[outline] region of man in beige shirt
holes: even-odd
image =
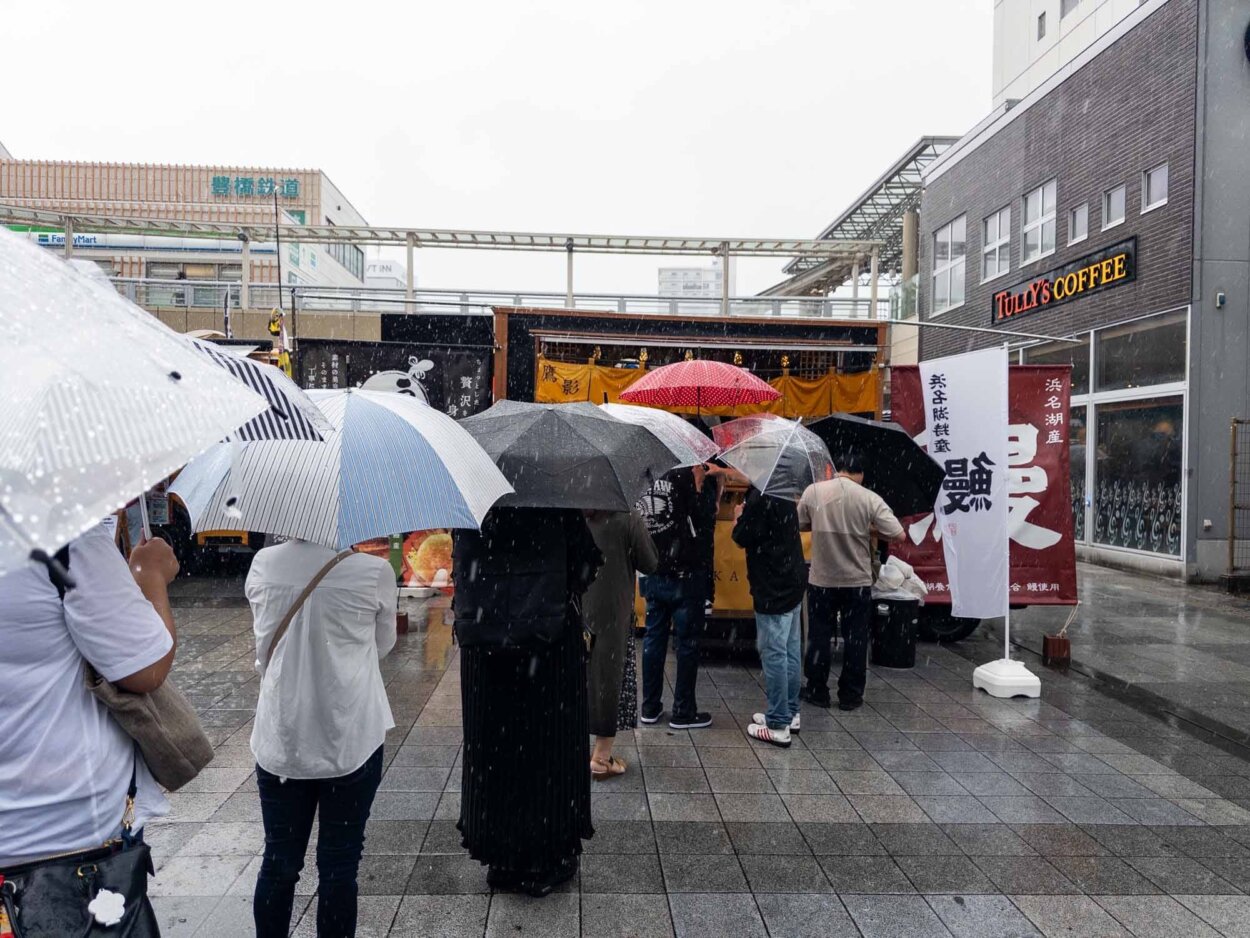
[[[862,456],[849,452],[838,461],[839,470],[835,478],[808,486],[798,504],[800,530],[812,531],[808,597],[809,609],[809,630],[804,666],[807,684],[800,696],[813,705],[828,708],[831,704],[828,682],[831,660],[831,640],[839,620],[844,644],[843,665],[838,684],[839,709],[850,712],[862,705],[866,679],[872,584],[872,535],[899,542],[905,535],[901,524],[881,498],[863,486]]]

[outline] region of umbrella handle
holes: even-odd
[[[146,502],[146,491],[139,496],[138,505],[140,514],[142,534],[144,540],[150,540],[152,537],[151,527],[148,514]]]

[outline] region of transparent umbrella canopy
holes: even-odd
[[[0,419],[0,574],[17,568],[35,552],[52,553],[265,409],[266,401],[188,345],[184,339],[114,292],[102,291],[55,256],[6,231],[0,230]]]
[[[719,453],[719,447],[701,431],[676,414],[650,407],[622,404],[603,403],[600,408],[616,419],[644,427],[660,440],[678,459],[678,467],[688,467],[704,463]]]
[[[754,415],[733,420],[713,428],[713,435],[722,449],[720,459],[740,472],[763,494],[786,499],[797,499],[810,484],[833,477],[833,465],[824,442],[797,422],[769,415]]]

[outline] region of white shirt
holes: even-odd
[[[165,623],[140,591],[108,531],[98,526],[71,543],[70,572],[77,585],[67,592],[63,604],[42,565],[31,564],[0,578],[0,867],[55,854],[97,847],[119,831],[136,752],[133,742],[84,685],[83,660],[89,661],[106,680],[117,681],[151,665],[168,654],[173,642]],[[138,764],[135,828],[168,811],[168,804],[140,756]]]
[[[384,741],[386,731],[395,726],[378,663],[396,644],[396,586],[393,568],[383,559],[362,553],[345,559],[332,569],[299,609],[266,669],[262,664],[277,626],[306,585],[337,552],[327,547],[295,540],[261,550],[255,557],[244,588],[254,616],[258,670],[263,678],[250,745],[260,767],[283,778],[335,778],[358,769]]]

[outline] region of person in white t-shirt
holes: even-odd
[[[318,887],[317,935],[321,938],[355,935],[357,913],[357,874],[364,841],[364,830],[381,777],[385,734],[394,724],[378,662],[396,643],[396,583],[393,568],[383,559],[359,552],[336,564],[309,595],[269,656],[276,629],[303,590],[336,554],[331,548],[293,539],[257,552],[244,588],[253,612],[258,671],[263,675],[251,743],[255,757],[266,843],[253,903],[257,938],[287,937],[295,892],[316,813],[321,817],[317,849]]]
[[[131,837],[140,836],[145,822],[168,812],[168,805],[132,740],[85,686],[83,663],[88,661],[102,677],[133,693],[151,692],[163,683],[173,663],[177,635],[166,590],[179,568],[170,545],[156,538],[133,549],[129,569],[106,527],[97,526],[69,545],[69,570],[76,584],[61,599],[44,566],[31,563],[0,578],[0,870],[55,855],[93,849],[119,836],[132,772],[138,785]]]

